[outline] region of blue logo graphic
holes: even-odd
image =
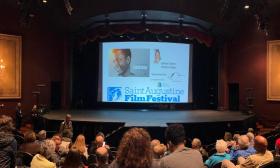
[[[119,101],[121,97],[122,93],[121,91],[121,87],[108,87],[107,90],[107,100],[110,101]]]

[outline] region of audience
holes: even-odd
[[[80,155],[81,157],[79,150],[77,148],[73,147],[72,147],[70,151],[69,149],[69,151],[63,164],[62,163],[62,168],[83,168],[84,166],[83,164]]]
[[[116,158],[109,167],[112,168],[156,168],[156,165],[154,165],[152,157],[152,153],[150,141],[150,137],[149,133],[145,130],[141,128],[132,128],[125,133],[121,140],[118,150]]]
[[[51,159],[51,157],[52,149],[50,148],[49,141],[47,140],[45,141],[41,144],[40,150],[38,155],[37,153],[33,158],[31,162],[31,168],[56,168],[56,164],[55,163],[50,161]]]
[[[36,143],[35,140],[36,142],[36,137],[35,132],[31,131],[30,131],[26,133],[25,132],[24,139],[24,143],[20,146],[19,150],[25,152],[29,153],[33,155],[37,154],[38,152],[39,154],[40,148],[40,144]]]
[[[155,139],[151,141],[149,133],[145,130],[141,128],[133,128],[128,130],[122,138],[115,158],[113,158],[109,147],[105,142],[105,137],[103,133],[98,133],[95,138],[89,151],[94,162],[91,162],[88,158],[88,151],[84,135],[79,134],[72,145],[73,128],[72,127],[71,116],[67,113],[65,121],[61,123],[60,128],[62,135],[58,133],[53,135],[52,139],[46,139],[47,135],[45,130],[41,130],[37,135],[37,141],[35,132],[31,131],[24,132],[24,143],[19,146],[19,151],[30,153],[34,156],[31,162],[31,168],[52,168],[56,167],[69,168],[139,168],[202,168],[206,167],[211,168],[222,162],[222,168],[254,168],[273,161],[273,156],[271,152],[267,150],[268,142],[264,137],[254,135],[253,130],[249,129],[246,135],[235,134],[233,138],[230,132],[225,132],[224,140],[216,140],[216,153],[209,157],[205,149],[202,148],[201,139],[193,138],[190,149],[185,146],[185,134],[184,127],[179,124],[175,124],[171,125],[166,129],[165,134],[167,145],[161,144],[159,140]],[[0,119],[0,167],[7,168],[16,167],[16,161],[17,143],[13,134],[17,130],[13,127],[12,118],[1,114]],[[280,139],[276,139],[275,146],[276,156],[279,156]],[[202,155],[205,159],[205,165],[203,162]],[[233,163],[229,160],[235,161]]]
[[[87,150],[88,150],[86,146],[85,139],[84,135],[81,134],[77,136],[76,140],[72,146],[72,148],[76,148],[80,153],[82,155],[87,158],[88,158],[88,154]]]
[[[203,158],[203,160],[206,160],[208,158],[208,154],[204,148],[202,146],[201,140],[197,138],[194,138],[192,141],[192,149],[198,150],[201,154]]]
[[[182,125],[178,124],[169,125],[165,132],[165,137],[167,141],[167,145],[168,149],[170,152],[170,154],[162,158],[160,162],[160,167],[163,168],[203,168],[204,166],[202,157],[199,151],[185,147],[185,133],[184,128]]]
[[[239,158],[238,159],[238,165],[234,165],[231,161],[227,160],[224,160],[222,164],[222,168],[255,168],[270,162],[273,161],[273,156],[271,152],[267,150],[268,143],[265,137],[261,136],[256,136],[254,142],[254,147],[256,150],[256,154],[251,155],[246,158],[241,157]]]
[[[17,148],[17,143],[12,133],[14,129],[11,117],[3,115],[1,115],[0,118],[0,167],[3,168],[11,168],[15,167],[15,159]]]
[[[242,157],[247,158],[248,156],[253,154],[257,152],[256,151],[253,146],[250,146],[250,144],[249,139],[247,135],[241,135],[238,140],[237,145],[235,148],[230,151],[231,159],[231,160],[235,160],[235,161],[239,158],[237,157]]]
[[[227,144],[224,140],[220,139],[222,140],[217,140],[216,145],[216,151],[218,152],[209,157],[209,159],[205,161],[205,165],[209,168],[213,168],[212,167],[226,159],[226,160],[230,160],[230,155],[226,153],[227,149]]]

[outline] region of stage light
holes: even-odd
[[[121,35],[118,37],[122,38],[125,36]]]
[[[148,32],[149,30],[149,28],[147,28],[144,30]]]
[[[47,2],[47,0],[42,0],[42,2],[46,4]]]
[[[184,38],[187,40],[190,38],[186,37]]]
[[[246,9],[247,11],[250,7],[250,5],[246,4],[244,6],[245,11]]]
[[[167,35],[164,37],[168,39],[170,37]]]

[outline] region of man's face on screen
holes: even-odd
[[[115,55],[114,62],[116,71],[120,74],[121,74],[127,71],[127,70],[129,66],[130,61],[128,60],[129,58],[122,54],[117,54],[119,55]]]

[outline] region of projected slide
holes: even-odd
[[[190,44],[154,42],[105,42],[101,44],[101,77],[102,81],[100,82],[102,86],[101,101],[106,102],[117,102],[140,103],[188,103],[191,99],[189,91],[190,76],[189,78],[190,60]]]

